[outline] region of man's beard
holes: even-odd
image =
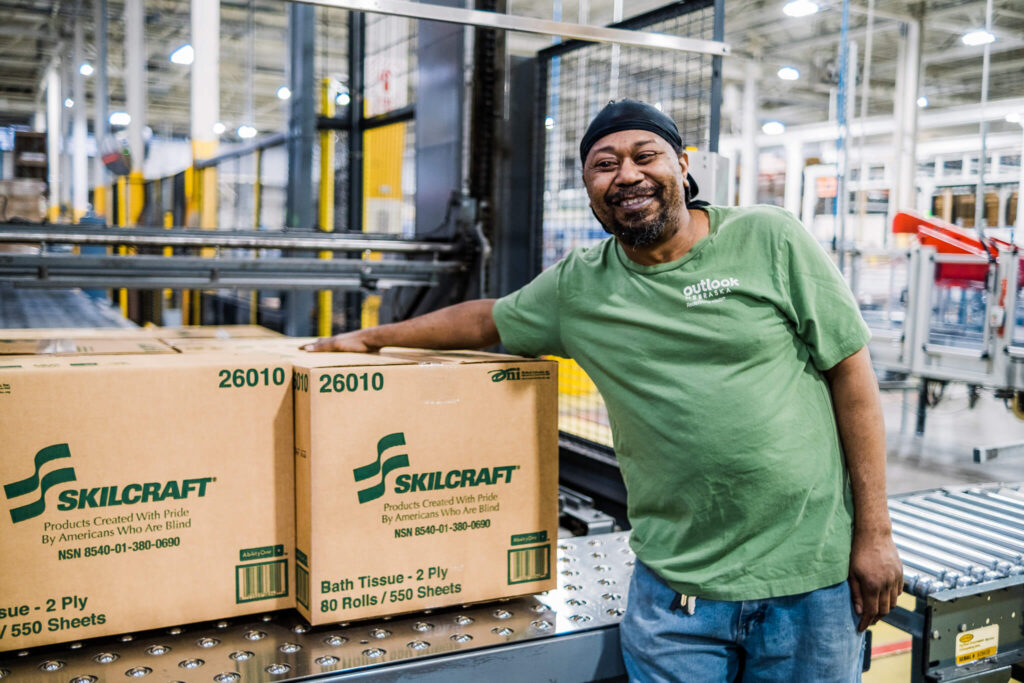
[[[662,241],[666,228],[674,221],[675,213],[672,208],[674,202],[672,197],[666,198],[667,191],[665,186],[658,186],[654,192],[654,197],[661,207],[655,216],[639,219],[635,222],[622,222],[615,218],[614,208],[608,214],[607,222],[598,218],[606,232],[614,235],[623,245],[631,247],[647,247]]]

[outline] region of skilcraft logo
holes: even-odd
[[[393,493],[400,494],[492,485],[502,483],[511,483],[512,473],[519,469],[519,465],[503,465],[490,467],[453,469],[446,472],[442,471],[403,473],[395,477]],[[384,458],[384,453],[392,448],[406,445],[404,433],[399,432],[384,436],[377,442],[377,457],[375,461],[352,470],[356,483],[380,477],[379,482],[357,492],[359,504],[367,503],[382,497],[386,491],[386,476],[396,469],[410,467],[409,456],[405,453]]]
[[[49,471],[40,478],[40,471],[46,463],[62,458],[70,458],[71,454],[67,443],[49,446],[38,451],[34,458],[35,472],[27,478],[4,486],[4,491],[8,501],[40,490],[38,499],[11,509],[10,514],[13,523],[21,522],[41,515],[46,510],[45,493],[54,486],[77,480],[73,467],[63,467]]]
[[[523,370],[519,367],[506,368],[488,371],[491,381],[496,383],[506,381],[535,380],[551,379],[551,372],[547,370]]]
[[[358,499],[360,504],[372,501],[384,495],[386,488],[385,481],[387,474],[396,469],[410,466],[407,454],[394,455],[382,461],[383,453],[391,448],[406,445],[404,433],[399,432],[386,435],[379,440],[377,446],[377,457],[376,461],[364,466],[356,468],[353,472],[356,482],[362,482],[380,475],[380,481],[376,484],[362,490],[358,491]]]

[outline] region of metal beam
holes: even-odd
[[[440,6],[427,3],[419,3],[402,0],[300,0],[304,3],[344,9],[489,28],[553,36],[593,42],[600,42],[725,56],[731,52],[729,46],[723,42],[694,39],[664,34],[593,26],[500,14],[493,12]]]
[[[0,224],[0,243],[93,244],[161,247],[168,246],[185,248],[200,247],[345,251],[360,251],[369,250],[393,253],[418,254],[452,254],[461,251],[460,245],[449,242],[427,242],[358,233],[326,235],[305,230],[300,232],[248,231],[211,231],[141,227],[129,230],[113,228],[90,228],[82,226],[48,225],[43,226],[13,224]]]
[[[438,283],[440,276],[465,270],[466,264],[456,261],[371,261],[360,259],[283,258],[279,259],[140,256],[104,256],[57,254],[36,255],[0,254],[0,278],[19,287],[61,287],[145,289],[168,288],[273,288],[289,290],[306,290],[344,288],[384,289],[405,286],[430,286]]]

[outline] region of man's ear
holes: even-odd
[[[682,171],[684,178],[686,177],[688,170],[689,163],[688,158],[686,151],[681,151],[678,156],[678,158]]]

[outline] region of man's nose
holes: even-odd
[[[643,175],[638,165],[628,158],[620,164],[618,173],[615,180],[616,184],[621,185],[632,185],[638,183],[643,179]]]

